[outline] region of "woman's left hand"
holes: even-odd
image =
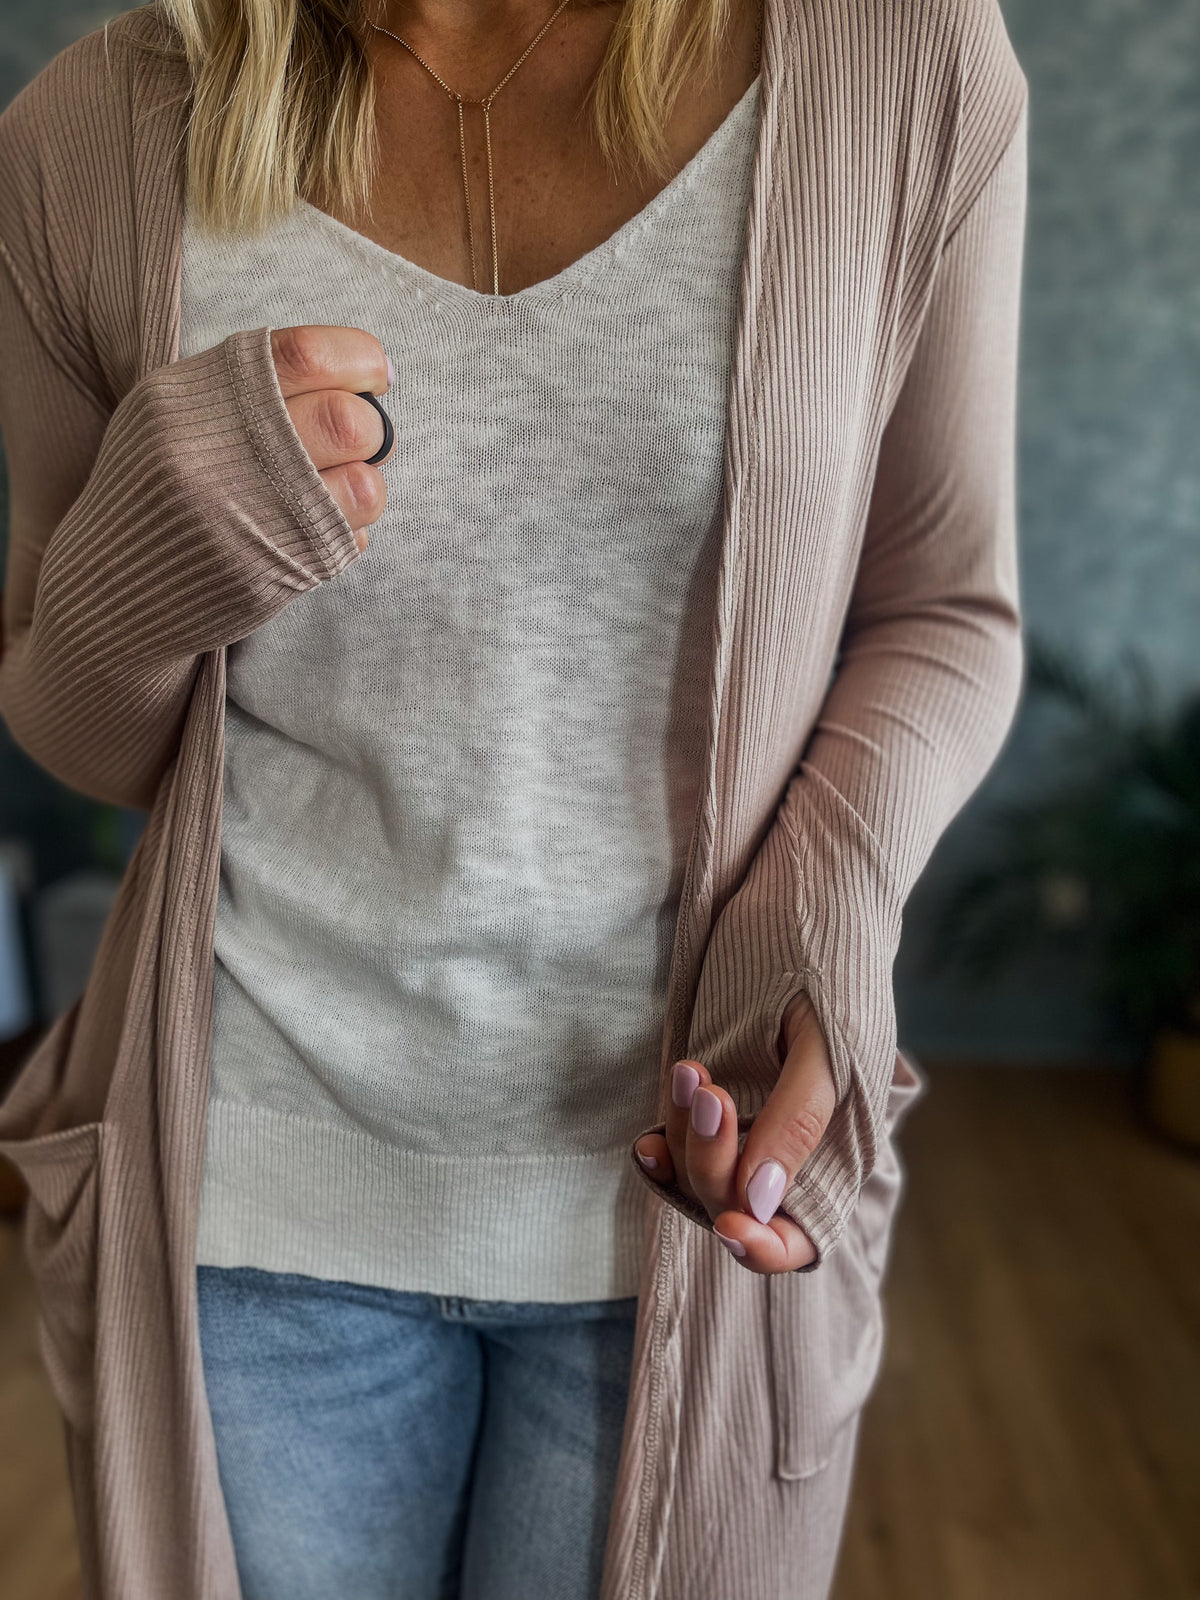
[[[807,993],[799,995],[784,1013],[780,1044],[784,1054],[779,1080],[754,1120],[739,1158],[736,1106],[728,1092],[713,1084],[705,1066],[692,1060],[675,1063],[672,1074],[672,1101],[664,1135],[647,1135],[634,1146],[637,1153],[658,1162],[646,1172],[655,1181],[674,1180],[683,1193],[705,1205],[718,1235],[746,1269],[761,1273],[788,1272],[813,1262],[816,1249],[806,1232],[776,1209],[781,1195],[820,1143],[836,1104],[836,1091],[825,1038]]]

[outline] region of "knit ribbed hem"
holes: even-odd
[[[628,1144],[589,1154],[458,1157],[422,1154],[388,1145],[362,1133],[230,1101],[210,1102],[197,1248],[200,1265],[246,1266],[399,1289],[504,1301],[568,1302],[635,1296],[647,1214],[646,1191],[629,1167]]]

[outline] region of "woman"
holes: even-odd
[[[82,998],[50,1029],[0,1111],[0,1143],[30,1182],[26,1246],[40,1292],[46,1365],[63,1410],[88,1590],[106,1596],[527,1594],[664,1600],[828,1594],[861,1412],[880,1357],[879,1284],[900,1177],[891,1135],[918,1082],[896,1046],[891,974],[904,900],[945,826],[985,775],[1012,719],[1021,669],[1012,485],[1027,88],[992,0],[753,7],[388,5],[166,2],[133,10],[60,54],[0,118],[0,414],[13,483],[0,709],[28,753],[80,791],[150,812]]]

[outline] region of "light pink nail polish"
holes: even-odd
[[[696,1089],[701,1081],[697,1069],[686,1062],[676,1062],[673,1068],[671,1092],[673,1102],[677,1107],[686,1108],[690,1106]]]
[[[635,1153],[640,1164],[647,1170],[656,1170],[659,1164],[656,1158],[643,1154],[640,1150],[636,1150]]]
[[[727,1247],[733,1255],[739,1258],[745,1257],[747,1253],[745,1246],[738,1241],[722,1234],[714,1225],[713,1232]]]
[[[704,1086],[696,1090],[692,1099],[691,1108],[691,1126],[700,1137],[710,1138],[715,1137],[721,1127],[723,1108],[720,1098]]]
[[[391,358],[387,356],[387,362],[388,382],[390,387],[395,384],[396,378],[395,369]]]
[[[761,1163],[747,1184],[746,1195],[752,1211],[757,1220],[765,1225],[775,1212],[787,1182],[786,1169],[776,1160],[770,1159]]]

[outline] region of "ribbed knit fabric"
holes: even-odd
[[[497,298],[442,280],[305,204],[259,239],[205,235],[184,215],[179,356],[185,359],[244,327],[328,323],[373,331],[402,376],[385,397],[399,444],[383,470],[390,498],[361,561],[228,647],[220,891],[216,914],[212,1070],[197,1260],[502,1301],[585,1301],[637,1293],[644,1199],[627,1147],[656,1114],[659,1049],[674,928],[701,776],[728,380],[757,118],[757,79],[693,160],[610,240],[546,281]]]
[[[993,0],[766,0],[762,100],[732,357],[704,763],[668,978],[657,1113],[665,1114],[671,1061],[696,1055],[751,1120],[779,1075],[773,1030],[790,994],[808,993],[830,1045],[839,1106],[820,1148],[780,1201],[820,1249],[816,1272],[760,1275],[734,1261],[677,1189],[644,1180],[645,1232],[628,1411],[609,1523],[601,1600],[824,1600],[834,1517],[810,1515],[875,1377],[881,1344],[879,1285],[899,1183],[892,1133],[918,1082],[897,1044],[891,973],[904,903],[943,831],[987,773],[1011,725],[1022,673],[1015,508],[1016,379],[1025,206],[1028,88]],[[85,994],[56,1022],[0,1105],[0,1145],[30,1180],[25,1249],[38,1286],[44,1354],[64,1415],[88,1600],[235,1600],[239,1587],[206,1403],[196,1324],[195,1253],[210,1066],[214,925],[219,883],[226,650],[361,560],[353,533],[302,446],[278,388],[267,326],[235,330],[216,347],[177,361],[187,63],[147,5],[65,49],[0,116],[0,419],[10,470],[11,515],[0,711],[28,754],[81,793],[146,807],[150,815],[103,936]]]

